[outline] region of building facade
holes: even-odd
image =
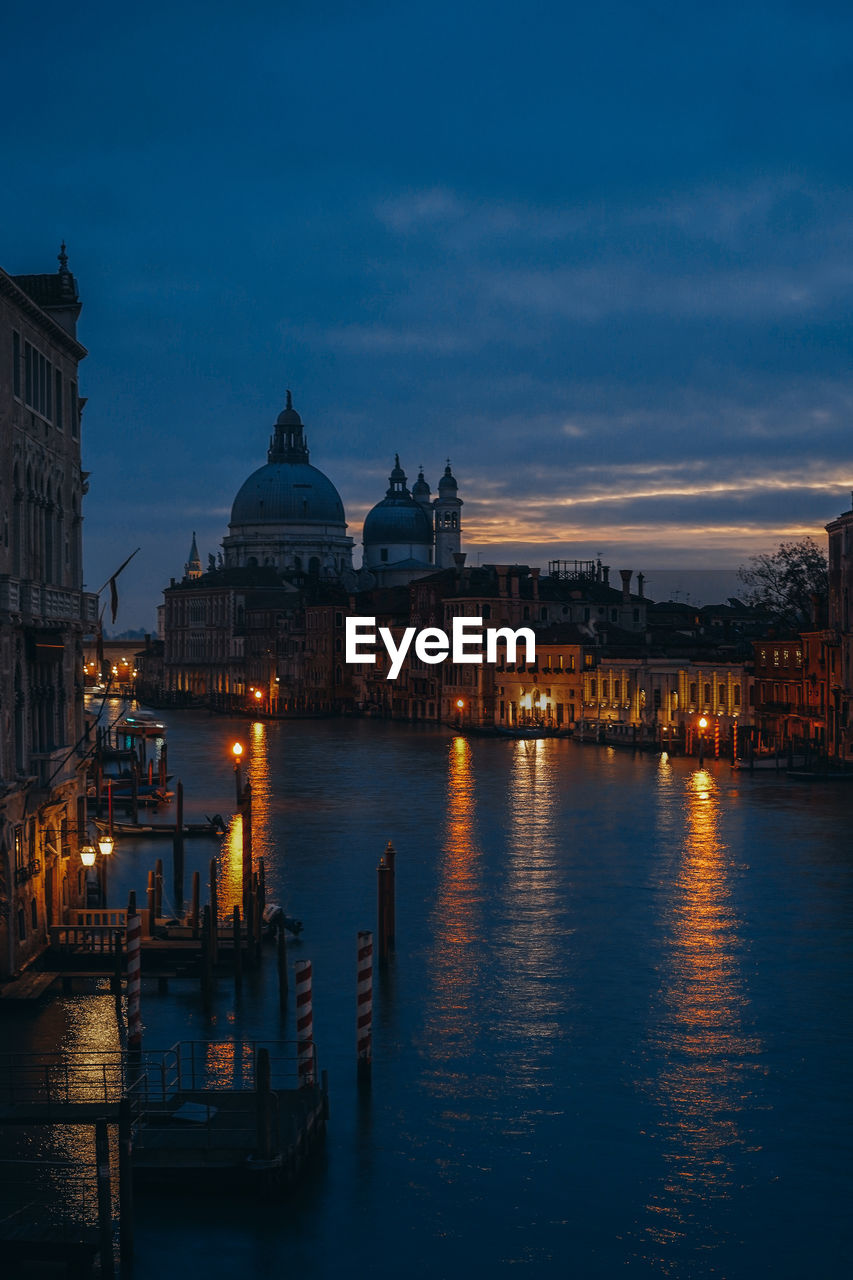
[[[83,635],[97,623],[97,598],[83,593],[81,527],[87,473],[81,470],[81,410],[84,402],[78,392],[78,365],[87,353],[75,335],[80,302],[63,247],[57,274],[11,276],[0,270],[0,616],[0,977],[14,975],[45,947],[51,925],[61,923],[65,909],[81,902],[86,887],[77,849],[86,840],[85,757],[87,749],[83,717]]]
[[[853,598],[853,508],[827,524],[829,561],[828,628],[833,634],[833,642],[827,645],[827,658],[829,666],[827,721],[827,744],[830,754],[838,761],[850,762],[853,752],[853,630],[851,626],[851,602]]]

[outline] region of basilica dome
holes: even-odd
[[[389,480],[389,486],[385,498],[373,507],[365,518],[363,529],[363,543],[366,549],[382,544],[432,549],[433,541],[432,523],[428,512],[413,498],[406,485],[406,476],[401,467],[397,456]],[[411,548],[407,554],[413,555]]]
[[[346,524],[342,501],[334,485],[323,473],[310,464],[301,462],[269,462],[254,472],[243,484],[233,502],[230,525],[248,525],[292,523],[305,524]]]
[[[226,565],[271,565],[280,570],[337,575],[350,569],[352,540],[346,536],[346,520],[342,500],[332,481],[311,463],[301,417],[294,408],[289,390],[286,406],[278,416],[268,450],[267,463],[253,472],[239,489],[232,506],[228,537],[223,541]]]

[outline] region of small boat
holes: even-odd
[[[116,733],[123,733],[129,736],[162,737],[166,732],[166,725],[157,718],[153,712],[145,710],[137,710],[125,714],[123,718],[116,723],[115,727]]]
[[[541,738],[549,736],[549,731],[543,726],[520,726],[508,727],[498,726],[495,731],[498,736],[516,739],[528,739]]]
[[[174,838],[176,831],[176,825],[161,823],[134,823],[112,822],[112,833],[117,838]],[[221,815],[216,814],[211,817],[206,817],[204,822],[196,822],[184,823],[182,829],[184,837],[204,837],[219,838],[225,834],[227,827]],[[109,822],[102,819],[95,819],[94,824],[99,831],[109,830]]]
[[[264,907],[262,915],[262,929],[265,937],[274,937],[281,928],[296,936],[303,931],[303,922],[285,914],[280,905],[271,903]]]

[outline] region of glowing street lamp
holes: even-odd
[[[235,742],[232,747],[232,753],[234,761],[236,796],[237,806],[240,807],[242,800],[242,786],[241,761],[244,749],[240,742]]]
[[[88,842],[80,847],[80,855],[82,864],[88,868],[94,865],[97,856],[95,846]]]
[[[701,716],[698,722],[700,731],[699,750],[699,767],[702,768],[704,759],[704,734],[708,724],[708,720],[705,716]]]
[[[108,857],[114,852],[115,842],[108,830],[99,835],[97,842],[99,851],[104,857]]]

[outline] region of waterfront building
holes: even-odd
[[[269,683],[269,663],[263,673],[260,660],[274,646],[278,621],[300,604],[299,590],[280,576],[272,566],[245,566],[217,567],[194,579],[173,580],[164,592],[165,614],[163,660],[164,686],[160,700],[180,703],[205,702],[226,711],[244,706],[249,683]],[[259,641],[258,625],[269,625]],[[247,662],[252,662],[255,681],[250,679]]]
[[[736,744],[740,751],[752,730],[752,677],[747,663],[726,661],[710,651],[705,657],[668,656],[658,651],[639,653],[627,649],[622,653],[605,653],[584,671],[581,736],[592,736],[599,740],[679,751],[696,751],[702,737],[710,748],[717,742],[730,757]]]
[[[97,598],[83,591],[81,538],[82,502],[88,485],[81,467],[81,411],[85,402],[78,392],[78,365],[87,353],[75,336],[81,301],[62,246],[57,273],[11,276],[0,269],[0,468],[0,868],[0,978],[13,974],[45,948],[51,925],[61,923],[65,910],[83,901],[86,882],[77,851],[86,838],[83,696],[83,634],[97,624]]]

